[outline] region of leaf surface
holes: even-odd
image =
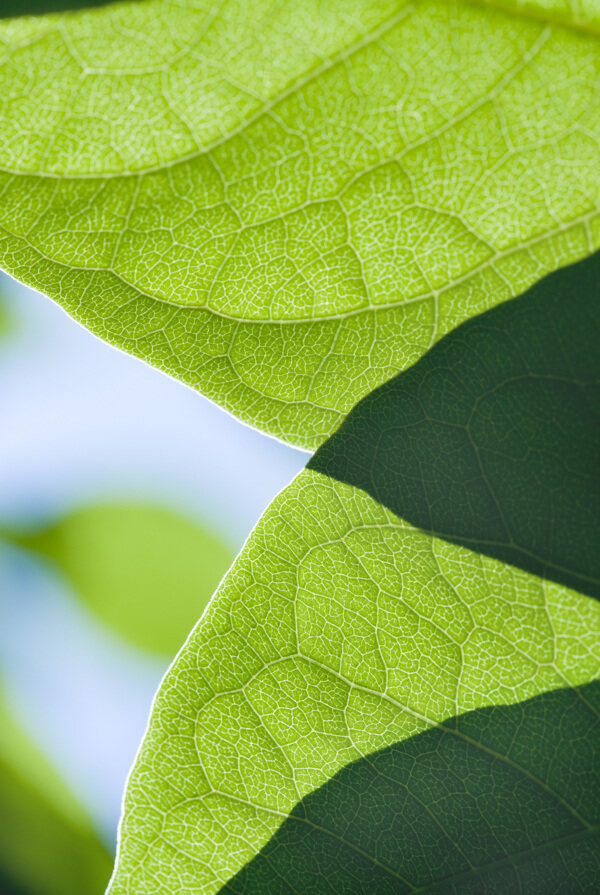
[[[172,895],[187,888],[204,893],[216,892],[264,847],[299,802],[351,762],[407,740],[455,716],[491,705],[512,705],[550,690],[584,684],[600,675],[600,604],[564,587],[415,529],[358,489],[306,469],[270,506],[168,675],[156,699],[149,729],[128,786],[117,869],[110,891],[114,895],[128,892]],[[401,875],[416,889],[418,878],[407,864]],[[436,840],[414,846],[428,850],[434,862]],[[323,892],[319,886],[296,890]]]
[[[104,504],[84,508],[61,519],[48,529],[14,537],[20,545],[39,553],[54,561],[87,605],[110,627],[144,649],[173,656],[202,611],[232,561],[233,553],[217,536],[181,515],[150,505],[122,504]]]
[[[362,488],[401,517],[426,530],[600,598],[600,557],[597,520],[600,498],[600,252],[545,278],[523,295],[465,323],[441,341],[416,364],[363,399],[309,462],[309,466],[341,481]]]
[[[600,105],[598,101],[600,10],[595,0],[569,5],[554,0],[494,5],[426,0],[409,5],[398,0],[292,4],[268,2],[206,4],[153,0],[66,15],[0,22],[4,55],[0,70],[0,263],[14,275],[52,296],[95,333],[184,381],[254,425],[301,446],[314,448],[330,434],[358,399],[414,362],[440,337],[467,318],[522,291],[543,274],[592,251],[600,242]]]
[[[599,732],[597,687],[586,686],[600,677],[600,603],[561,584],[565,571],[587,586],[593,580],[598,507],[587,495],[596,478],[588,467],[597,427],[593,414],[577,420],[597,381],[598,318],[595,301],[597,258],[592,258],[452,331],[421,361],[362,403],[264,515],[165,679],[154,706],[149,729],[128,787],[112,895],[173,892],[303,893],[437,891],[521,891],[585,893],[600,868],[592,858],[600,790],[592,778]],[[500,463],[500,472],[474,464],[470,428]],[[490,492],[513,537],[490,541]],[[560,554],[565,494],[571,495],[567,552]],[[442,528],[431,518],[469,524],[468,532]],[[429,531],[410,523],[426,509]],[[358,797],[360,810],[344,809],[345,798]],[[571,456],[565,430],[582,452]],[[455,764],[457,780],[446,780],[446,766]],[[528,441],[521,428],[533,413]],[[541,861],[547,868],[531,888]],[[447,508],[462,500],[455,518]],[[576,550],[579,529],[585,549]]]
[[[541,895],[558,892],[592,892],[600,876],[600,783],[594,760],[597,748],[600,681],[581,688],[548,692],[516,705],[475,710],[350,764],[298,804],[264,849],[220,891],[238,895],[290,895],[301,892],[394,895],[415,891],[451,895],[520,892]]]

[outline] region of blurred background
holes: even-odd
[[[103,892],[110,873],[124,782],[144,731],[154,692],[172,659],[264,508],[305,464],[307,455],[251,430],[181,384],[98,341],[44,297],[0,274],[0,697],[0,895],[92,895]]]

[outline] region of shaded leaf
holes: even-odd
[[[47,530],[13,536],[21,545],[45,555],[56,563],[88,606],[110,627],[144,649],[173,655],[181,645],[232,561],[233,553],[217,536],[181,515],[150,505],[106,504],[84,508],[65,517]]]
[[[551,690],[584,684],[600,675],[600,604],[568,589],[415,529],[358,489],[307,469],[275,500],[258,525],[165,680],[156,699],[148,731],[128,785],[116,873],[109,892],[166,895],[188,888],[201,893],[216,892],[260,851],[301,800],[352,761],[409,738],[459,714],[490,705],[510,705]]]
[[[51,13],[69,11],[106,5],[116,0],[4,0],[0,12],[0,19],[21,16],[41,15]]]
[[[596,761],[600,703],[600,681],[576,690],[557,690],[516,705],[478,709],[352,763],[299,803],[261,852],[220,891],[238,895],[287,895],[315,891],[326,895],[398,895],[415,891],[451,895],[505,895],[511,891],[542,895],[593,892],[600,878],[600,780]]]
[[[425,530],[600,598],[600,556],[597,525],[600,489],[600,253],[540,281],[524,295],[467,322],[445,338],[409,370],[379,388],[357,405],[334,435],[309,462],[310,467],[363,489],[403,518]]]
[[[487,4],[425,0],[413,5],[397,0],[272,5],[268,0],[214,4],[154,0],[41,19],[15,19],[0,24],[4,54],[0,69],[0,262],[9,272],[51,296],[96,334],[188,383],[253,425],[310,449],[332,432],[358,399],[414,362],[440,337],[470,316],[519,293],[545,273],[589,253],[600,244],[600,105],[597,101],[600,21],[596,0],[583,0],[573,7],[554,2]]]

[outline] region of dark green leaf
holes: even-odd
[[[333,437],[316,453],[309,466],[343,482],[360,487],[399,516],[430,532],[600,598],[600,550],[597,542],[600,495],[600,252],[583,261],[547,276],[525,294],[467,322],[444,338],[409,370],[377,389],[356,406]]]
[[[0,18],[7,18],[21,16],[27,16],[69,11],[108,5],[116,0],[3,0],[0,9]]]
[[[597,759],[600,701],[600,681],[575,689],[547,692],[521,704],[480,709],[458,717],[348,765],[297,805],[262,851],[220,891],[232,895],[340,895],[403,895],[415,892],[442,895],[548,895],[593,893],[600,880],[600,779]]]

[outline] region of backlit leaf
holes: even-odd
[[[397,514],[421,528],[600,598],[600,552],[598,548],[598,509],[600,502],[600,253],[547,277],[526,294],[467,322],[433,349],[413,367],[365,398],[309,462],[309,466],[339,480],[362,488]]]
[[[287,3],[150,0],[75,13],[0,22],[0,265],[52,297],[92,331],[205,393],[241,418],[298,445],[314,448],[332,432],[358,399],[414,362],[440,337],[470,316],[521,292],[545,273],[588,253],[600,244],[600,9],[596,0],[486,3],[400,0]]]
[[[540,895],[593,892],[600,874],[600,782],[596,768],[600,681],[581,688],[552,691],[515,705],[475,710],[350,764],[295,807],[293,812],[254,860],[220,891],[234,895],[312,892],[351,895],[400,895],[414,891],[451,895],[524,892]]]
[[[291,893],[384,895],[407,892],[503,894],[509,892],[585,895],[599,879],[598,684],[600,673],[600,603],[559,583],[569,575],[586,587],[593,582],[596,562],[587,528],[597,531],[598,502],[591,504],[585,491],[598,484],[588,467],[588,451],[598,434],[595,416],[575,420],[595,384],[599,323],[594,303],[597,257],[456,329],[411,370],[357,407],[340,430],[267,510],[164,681],[127,791],[120,850],[110,895],[185,892],[281,895]],[[564,512],[564,494],[573,494],[566,551],[561,553],[549,522]],[[510,526],[497,544],[490,543],[490,494]],[[454,487],[464,506],[454,519],[444,498]],[[430,509],[427,532],[398,515],[404,508],[411,522]],[[464,433],[473,432],[484,463],[473,465],[473,443]],[[535,427],[528,440],[521,429],[535,407]],[[566,451],[565,427],[574,439],[572,463]],[[584,531],[584,550],[576,551],[578,524]],[[571,314],[584,324],[565,325]]]
[[[600,675],[600,604],[571,590],[414,529],[357,488],[336,482],[308,469],[276,499],[264,516],[160,689],[144,744],[128,786],[117,871],[110,892],[163,895],[181,891],[216,892],[266,845],[299,802],[351,762],[412,738],[459,714],[490,706],[510,706],[548,691],[584,684]],[[428,852],[431,872],[435,871],[436,840],[414,843],[418,853]],[[409,856],[401,876],[416,888],[422,883]],[[529,831],[522,829],[515,841],[522,852]],[[305,886],[295,891],[322,893],[331,889]],[[471,783],[476,797],[478,778],[474,767]],[[290,891],[274,884],[262,892]],[[372,825],[368,813],[356,823]],[[483,848],[481,864],[492,859]]]

